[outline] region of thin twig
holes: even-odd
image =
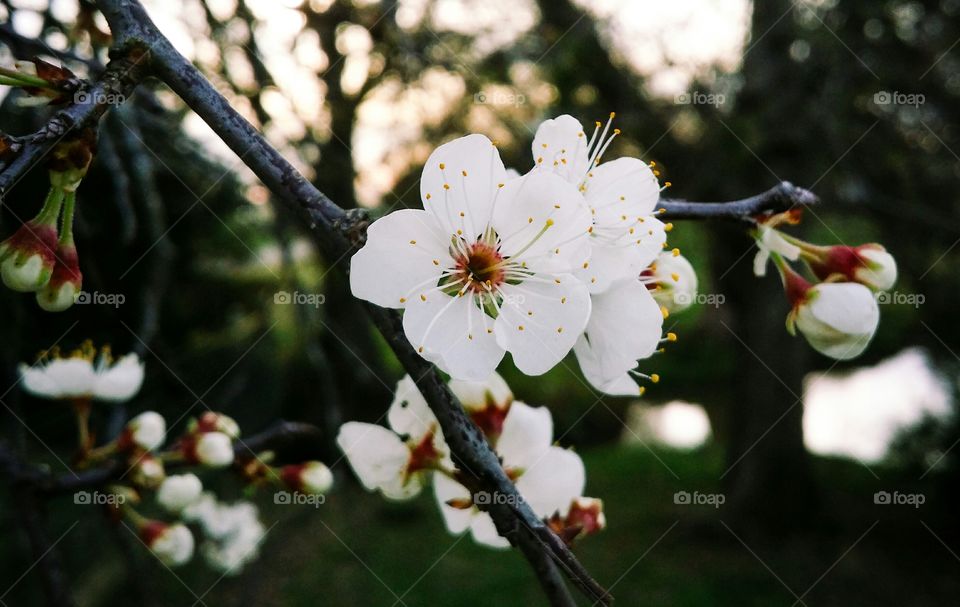
[[[694,202],[672,199],[662,199],[658,205],[658,209],[663,209],[662,219],[729,219],[750,221],[758,215],[783,212],[794,208],[812,206],[819,204],[819,198],[808,190],[795,186],[789,182],[784,181],[767,191],[745,199],[727,202]]]

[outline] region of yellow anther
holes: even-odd
[[[676,342],[678,338],[677,334],[672,332],[668,332],[667,335],[667,340],[671,342]]]
[[[655,373],[650,375],[650,381],[655,384],[660,382],[660,376]]]
[[[680,250],[679,248],[675,248],[671,250],[672,256],[676,257],[680,256]]]

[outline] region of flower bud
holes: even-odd
[[[330,470],[324,463],[317,461],[309,461],[301,464],[287,465],[281,469],[280,476],[284,483],[292,489],[308,494],[324,494],[332,487],[334,478]]]
[[[817,247],[805,248],[803,254],[813,272],[823,281],[840,279],[840,280],[860,283],[876,291],[885,291],[893,287],[897,277],[897,268],[895,260],[881,245],[872,243],[855,247],[845,246]]]
[[[644,274],[648,288],[652,287],[652,294],[655,300],[670,313],[680,312],[691,306],[696,299],[698,284],[696,272],[688,260],[677,252],[662,252]]]
[[[194,539],[188,528],[181,523],[169,524],[160,521],[152,520],[144,524],[140,530],[141,537],[150,550],[167,566],[172,567],[183,565],[192,558],[194,550]]]
[[[598,533],[607,527],[602,500],[596,498],[582,497],[577,497],[571,504],[566,516],[562,518],[558,512],[547,521],[550,528],[568,544],[578,539]]]
[[[795,304],[787,320],[788,331],[793,335],[797,329],[815,350],[833,359],[846,360],[858,356],[865,350],[877,328],[879,321],[879,307],[871,291],[861,284],[845,282],[841,283],[822,283],[804,288],[798,283],[792,287],[788,286],[788,295]]]
[[[199,478],[190,472],[186,474],[169,476],[163,482],[157,492],[157,503],[170,513],[179,513],[192,504],[198,501],[204,489]]]
[[[219,412],[207,411],[201,415],[199,419],[195,421],[190,430],[192,432],[200,433],[217,432],[223,433],[232,439],[237,439],[240,435],[240,428],[236,421],[232,418]]]
[[[231,437],[221,432],[208,432],[197,435],[186,442],[185,455],[189,461],[213,468],[220,468],[228,466],[234,462],[234,452]]]
[[[166,433],[166,426],[164,418],[159,413],[148,411],[138,415],[129,421],[118,440],[118,449],[125,451],[137,448],[149,451],[155,450],[163,443]]]
[[[58,236],[55,224],[34,220],[26,223],[9,238],[0,244],[0,274],[5,285],[10,289],[21,292],[33,292],[44,288],[50,280],[55,268]]]
[[[514,395],[505,381],[499,374],[494,373],[486,380],[481,382],[460,380],[453,380],[449,382],[449,386],[471,418],[480,428],[489,439],[494,440],[501,434],[504,421],[514,399]]]
[[[148,488],[155,488],[159,486],[165,478],[165,470],[161,460],[145,453],[134,462],[131,478],[133,482],[137,485]]]
[[[66,192],[75,192],[84,177],[93,158],[96,140],[96,132],[89,128],[82,131],[79,137],[58,144],[51,152],[48,163],[49,168],[51,185]]]
[[[53,271],[48,284],[37,292],[36,296],[39,306],[47,312],[60,312],[69,308],[74,304],[82,286],[82,274],[79,267],[79,260],[76,248],[71,244],[60,244],[57,249]]]

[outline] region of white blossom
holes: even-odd
[[[508,180],[497,150],[486,137],[472,134],[441,146],[428,158],[420,181],[424,210],[399,210],[371,224],[365,245],[352,259],[351,287],[355,296],[382,306],[404,309],[403,327],[407,337],[421,355],[457,379],[484,380],[494,371],[506,352],[510,352],[517,367],[526,374],[539,375],[554,367],[569,351],[586,324],[590,310],[589,291],[572,273],[589,262],[591,217],[577,189],[559,177],[543,170]]]
[[[585,484],[585,473],[582,461],[573,451],[553,446],[553,418],[545,407],[534,408],[515,400],[505,420],[502,433],[495,442],[496,453],[501,457],[505,471],[515,481],[517,490],[537,516],[545,518],[557,513],[564,515],[575,498],[581,495]],[[434,478],[435,497],[444,517],[447,528],[452,534],[459,534],[469,529],[474,541],[493,547],[505,547],[510,544],[499,535],[490,516],[472,503],[479,501],[490,503],[510,497],[495,495],[472,496],[468,489],[448,475],[436,474]]]
[[[398,382],[396,395],[387,415],[390,429],[377,425],[350,421],[342,426],[336,439],[338,444],[362,484],[368,491],[380,491],[387,499],[398,500],[409,499],[419,494],[428,475],[438,467],[451,467],[448,450],[438,422],[411,378],[406,376]]]
[[[144,377],[144,367],[137,354],[129,354],[114,362],[106,351],[97,356],[91,348],[84,348],[65,358],[55,358],[30,366],[21,363],[19,369],[24,389],[35,396],[51,399],[90,399],[113,402],[127,401],[139,391]]]
[[[194,540],[193,536],[185,525],[178,523],[169,525],[155,521],[148,524],[143,534],[147,536],[145,541],[152,552],[167,566],[174,567],[183,565],[192,558],[194,550]]]
[[[166,478],[160,486],[157,492],[157,502],[166,510],[172,513],[179,513],[199,499],[203,489],[200,479],[192,473],[173,475]]]
[[[153,411],[148,411],[140,414],[129,421],[126,427],[124,436],[120,441],[128,440],[139,448],[149,451],[153,451],[162,445],[166,435],[166,422],[161,415]]]
[[[532,147],[536,168],[557,174],[580,190],[590,211],[592,224],[588,241],[591,247],[590,261],[577,268],[576,275],[595,293],[604,292],[617,282],[636,278],[654,259],[666,242],[665,226],[654,215],[661,188],[651,167],[638,159],[625,157],[600,164],[600,159],[620,130],[611,130],[612,115],[602,130],[599,121],[592,136],[588,139],[580,122],[567,114],[545,121],[538,128]]]
[[[814,349],[829,357],[840,360],[850,359],[860,355],[867,347],[879,324],[879,307],[870,289],[858,283],[821,283],[809,288],[795,305],[788,320],[788,329],[792,334],[794,329],[799,331]]]

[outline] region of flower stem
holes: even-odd
[[[47,195],[42,208],[38,215],[34,218],[33,222],[39,224],[51,225],[55,224],[65,197],[65,192],[59,188],[51,187]]]
[[[84,398],[77,398],[72,402],[76,418],[78,431],[78,461],[85,463],[89,455],[92,445],[92,438],[89,428],[89,420],[91,409],[91,403],[90,399]]]
[[[8,68],[0,67],[0,84],[11,86],[26,86],[37,87],[54,91],[58,90],[49,81],[16,70],[12,70]]]
[[[63,204],[63,213],[60,234],[59,244],[65,246],[70,246],[74,245],[73,228],[76,199],[76,191],[69,191],[64,193]]]

